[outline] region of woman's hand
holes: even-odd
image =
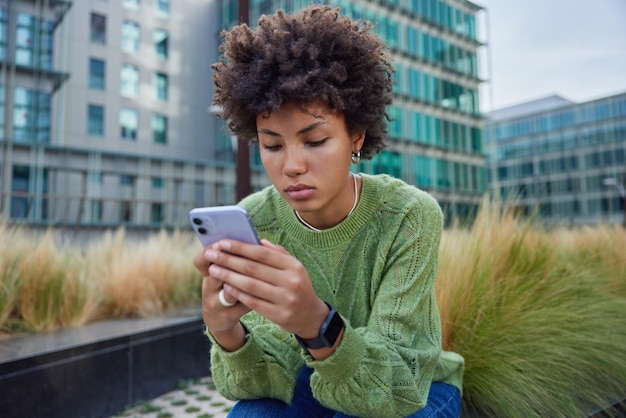
[[[230,328],[239,323],[239,318],[249,310],[253,310],[279,326],[287,332],[296,334],[303,338],[308,339],[317,337],[321,326],[329,311],[328,307],[316,294],[311,283],[308,273],[302,264],[282,247],[263,240],[260,246],[231,240],[222,240],[205,250],[195,266],[203,273],[203,316],[211,332]],[[225,290],[225,298],[229,301],[239,301],[236,305],[229,307],[222,306],[218,299],[218,293],[222,286]]]
[[[217,278],[210,276],[209,269],[211,264],[206,258],[206,253],[207,249],[205,247],[194,259],[194,265],[199,270],[203,277],[202,286],[202,309],[203,319],[209,331],[221,346],[228,351],[234,351],[242,346],[245,342],[245,331],[239,320],[246,313],[251,310],[247,307],[239,303],[229,307],[224,306],[219,299],[219,292],[222,290],[223,282]],[[234,298],[227,296],[225,291],[224,296],[228,302],[236,302]]]

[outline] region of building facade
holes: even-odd
[[[448,220],[471,217],[478,207],[487,185],[482,138],[482,120],[479,108],[479,87],[478,50],[483,47],[477,36],[477,15],[483,8],[465,0],[383,0],[379,1],[357,0],[330,0],[318,2],[340,8],[342,14],[372,22],[375,33],[383,39],[390,48],[395,69],[394,90],[394,102],[388,111],[394,120],[390,125],[389,134],[390,147],[370,161],[362,162],[357,170],[369,173],[388,173],[430,192],[441,204]],[[249,22],[253,27],[262,14],[270,14],[280,8],[289,11],[297,10],[311,3],[303,0],[251,0],[249,4]],[[227,27],[238,20],[237,0],[224,0],[221,4],[221,23]],[[269,184],[262,174],[257,152],[253,151],[253,188],[257,189]]]
[[[513,201],[521,213],[538,217],[545,225],[596,225],[600,223],[621,223],[626,221],[622,186],[626,180],[626,92],[582,103],[575,103],[558,96],[553,96],[498,110],[487,115],[486,132],[486,146],[489,151],[489,188],[492,193]]]
[[[128,0],[116,1],[94,0],[0,0],[0,192],[0,212],[12,221],[65,227],[70,225],[152,227],[185,225],[187,212],[191,207],[205,203],[224,204],[234,200],[232,164],[216,161],[215,141],[209,140],[217,121],[206,112],[212,100],[211,64],[217,57],[217,4],[191,0]]]
[[[0,214],[12,221],[45,226],[117,227],[121,226],[154,228],[187,226],[187,211],[194,206],[232,204],[236,202],[234,143],[210,109],[213,94],[210,65],[217,60],[218,32],[238,19],[237,0],[78,0],[0,0]],[[482,47],[476,35],[476,14],[482,9],[467,0],[329,1],[345,14],[373,21],[375,30],[390,46],[396,68],[389,149],[356,169],[371,173],[387,172],[432,193],[441,203],[449,219],[468,216],[478,207],[486,182],[478,92],[478,49]],[[310,3],[300,0],[250,1],[250,23],[280,8],[293,11]],[[253,148],[251,155],[251,186],[255,191],[269,184]]]

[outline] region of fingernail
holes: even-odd
[[[225,250],[227,250],[231,249],[231,243],[228,241],[221,241],[220,244],[221,248]]]
[[[226,291],[231,291],[233,288],[230,284],[226,283],[225,284],[224,282],[223,287]]]
[[[220,273],[221,269],[217,266],[213,264],[209,268],[209,273],[214,276],[218,276]]]
[[[216,252],[212,250],[207,250],[205,253],[206,258],[207,258],[210,260],[216,260],[217,258],[217,252]]]

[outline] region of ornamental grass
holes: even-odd
[[[603,226],[595,228],[545,230],[535,224],[518,219],[512,211],[494,204],[483,204],[475,223],[468,229],[452,228],[443,235],[437,291],[443,323],[444,348],[461,353],[465,359],[463,406],[465,414],[489,417],[587,417],[626,396],[626,232],[620,227]]]
[[[81,325],[90,320],[98,305],[98,297],[97,286],[81,273],[85,260],[79,256],[76,249],[59,250],[50,231],[37,239],[26,240],[26,235],[22,237],[20,261],[17,273],[20,281],[17,290],[14,312],[16,323],[24,331],[47,331]]]
[[[102,238],[84,245],[73,245],[62,241],[52,230],[40,235],[24,227],[9,226],[6,222],[0,222],[0,336],[6,338],[12,335],[30,332],[49,331],[76,326],[104,319],[159,316],[175,310],[199,306],[201,278],[191,261],[201,247],[192,233],[180,232],[151,234],[142,239],[129,239],[124,229],[106,233]]]
[[[17,228],[8,228],[6,222],[0,220],[0,330],[6,327],[10,322],[13,316],[13,311],[16,305],[19,286],[20,282],[19,270],[21,263],[21,257],[25,252],[20,248],[23,243],[22,234]]]
[[[472,226],[452,226],[443,233],[436,290],[442,319],[444,348],[460,353],[465,359],[463,415],[487,417],[585,417],[626,396],[626,231],[618,226],[545,229],[532,221],[518,218],[509,206],[485,200]],[[173,310],[199,306],[201,279],[191,260],[202,247],[190,231],[153,234],[141,239],[129,237],[124,229],[109,232],[97,240],[83,245],[60,242],[52,231],[35,237],[32,231],[0,222],[0,328],[6,338],[17,333],[54,330],[104,319],[163,315]]]
[[[177,309],[200,305],[201,277],[193,265],[192,260],[196,253],[201,250],[201,246],[191,234],[178,231],[170,234],[162,231],[143,240],[135,240],[127,239],[124,229],[120,229],[114,233],[109,233],[100,241],[89,247],[85,254],[87,268],[86,274],[94,283],[99,283],[102,298],[96,318],[151,317]]]

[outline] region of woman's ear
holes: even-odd
[[[354,135],[352,139],[352,150],[355,151],[359,150],[362,148],[364,141],[366,132],[364,130],[362,131],[357,131]]]

